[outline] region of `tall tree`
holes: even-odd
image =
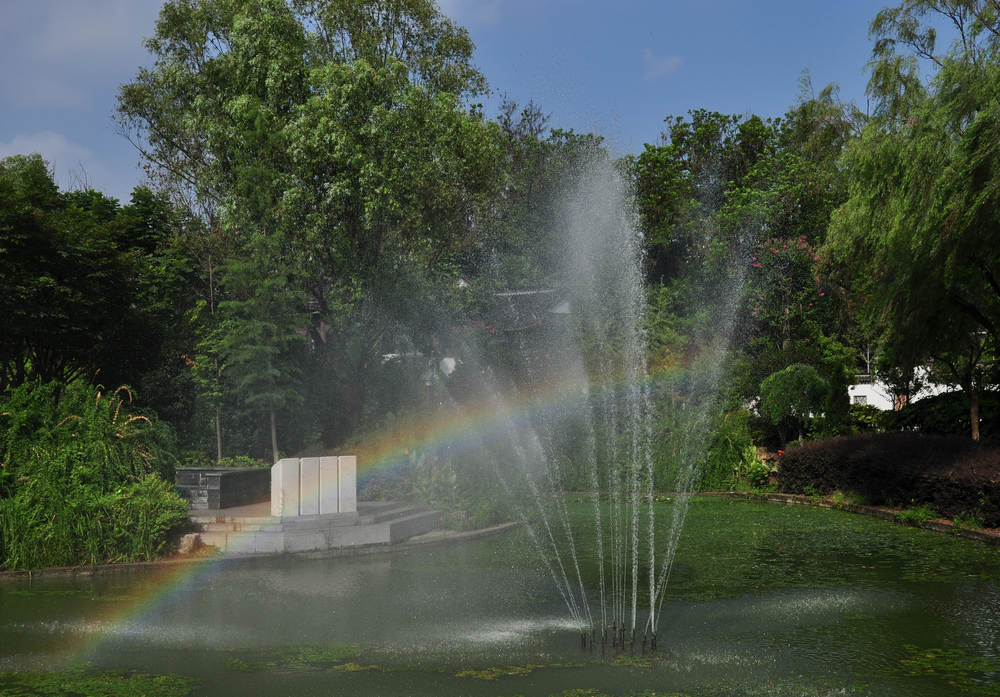
[[[145,190],[135,190],[132,204],[123,207],[96,191],[59,192],[44,161],[37,155],[11,157],[0,162],[0,310],[6,326],[0,337],[0,381],[4,386],[22,383],[30,378],[67,382],[78,374],[90,379],[100,370],[102,381],[134,383],[158,359],[165,339],[162,329],[171,313],[168,299],[178,282],[178,273],[165,256],[163,245],[172,225],[168,204]]]
[[[844,158],[851,177],[849,198],[832,219],[827,253],[843,274],[864,274],[872,278],[865,311],[885,324],[884,341],[892,347],[890,354],[914,361],[932,359],[968,395],[973,438],[978,440],[978,392],[997,381],[996,368],[1000,321],[1000,268],[990,251],[1000,243],[997,194],[1000,177],[1000,71],[997,52],[1000,21],[994,3],[983,0],[940,2],[910,0],[878,14],[871,27],[877,39],[869,91],[876,100],[876,115]],[[939,53],[931,20],[950,22],[958,38],[948,50]],[[919,80],[919,58],[925,59],[935,72],[929,90]]]
[[[327,441],[356,426],[362,416],[367,383],[391,337],[406,334],[429,345],[441,293],[457,282],[461,256],[477,244],[477,219],[501,181],[499,131],[462,102],[484,89],[481,75],[470,65],[471,45],[465,32],[451,24],[430,0],[284,2],[280,0],[174,0],[165,4],[149,47],[157,62],[120,91],[120,121],[142,147],[146,161],[175,189],[189,188],[198,200],[212,203],[237,242],[238,255],[249,259],[255,237],[281,235],[281,268],[293,269],[292,283],[307,296],[315,367],[326,374],[311,385],[337,383],[336,412],[323,415]]]

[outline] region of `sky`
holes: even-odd
[[[842,98],[865,108],[866,63],[872,50],[867,28],[878,9],[889,3],[876,0],[547,0],[438,0],[442,11],[468,30],[477,48],[473,59],[496,94],[485,103],[491,117],[501,93],[521,104],[532,100],[550,117],[549,126],[603,135],[615,155],[641,152],[645,143],[658,143],[665,118],[699,108],[735,114],[781,115],[798,100],[802,72],[808,70],[816,93],[829,82],[839,83]],[[139,67],[153,62],[141,43],[152,34],[161,0],[0,0],[0,156],[38,152],[50,163],[60,188],[92,187],[127,203],[132,188],[143,181],[137,153],[113,121],[118,87],[134,78]]]

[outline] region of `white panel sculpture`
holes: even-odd
[[[355,513],[357,509],[356,478],[357,456],[329,456],[316,458],[283,458],[271,468],[271,516],[288,517],[340,513]]]

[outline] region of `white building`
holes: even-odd
[[[869,404],[883,411],[894,410],[893,397],[886,384],[869,375],[856,375],[856,383],[848,386],[848,395],[852,404]],[[928,377],[926,368],[922,369],[923,386],[911,397],[910,401],[915,402],[923,398],[940,394],[952,390],[949,386],[925,381]]]

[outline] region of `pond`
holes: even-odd
[[[118,571],[87,578],[44,577],[0,583],[0,694],[42,694],[46,679],[67,681],[115,670],[115,681],[131,673],[181,676],[150,681],[150,694],[236,695],[628,695],[654,691],[658,695],[1000,695],[1000,554],[989,546],[836,511],[723,499],[693,499],[664,604],[657,651],[580,650],[579,634],[546,571],[538,566],[524,530],[462,543],[351,557],[275,557]],[[581,521],[589,504],[582,500],[572,504]]]

